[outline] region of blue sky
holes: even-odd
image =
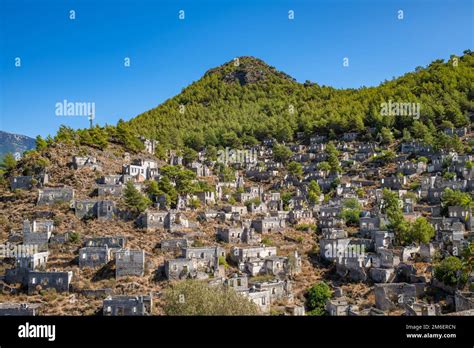
[[[0,130],[32,136],[54,134],[61,123],[76,128],[88,126],[86,117],[59,117],[55,115],[55,103],[65,100],[76,102],[95,102],[97,124],[115,124],[119,118],[129,119],[159,104],[180,92],[182,88],[201,77],[205,71],[239,56],[250,55],[258,57],[302,82],[307,80],[340,88],[356,88],[362,86],[373,86],[440,58],[447,59],[452,54],[460,54],[467,49],[473,49],[473,0],[323,0],[79,0],[0,0]],[[125,56],[131,58],[131,67],[124,67]],[[349,57],[349,67],[342,67],[343,57]],[[76,20],[69,20],[70,9],[76,12]],[[185,10],[185,20],[178,19],[179,10]],[[294,10],[294,20],[287,19],[289,10]],[[17,56],[21,59],[21,67],[14,67]],[[397,18],[399,9],[403,11],[403,20]]]

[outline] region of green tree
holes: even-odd
[[[391,144],[394,140],[394,138],[393,134],[389,128],[383,127],[382,127],[380,131],[380,136],[382,144],[387,144],[387,145]]]
[[[316,180],[311,180],[308,186],[308,199],[311,204],[317,204],[319,201],[319,197],[320,197],[322,193],[321,189],[319,185]]]
[[[361,211],[361,207],[357,199],[353,198],[349,198],[351,199],[346,199],[343,203],[343,210],[341,214],[342,219],[343,218],[347,225],[352,226],[358,226],[359,224]]]
[[[301,179],[303,176],[303,168],[301,164],[293,161],[289,163],[287,167],[288,168],[288,172],[295,177]]]
[[[339,152],[331,141],[326,146],[327,161],[331,169],[331,171],[336,172],[340,172],[341,170],[339,159],[338,160]]]
[[[292,154],[291,150],[287,147],[283,145],[277,144],[275,144],[273,148],[273,156],[276,162],[286,163]]]
[[[332,296],[332,292],[329,286],[324,282],[320,282],[313,285],[308,291],[306,295],[308,312],[307,315],[325,315],[325,304],[327,300]]]
[[[433,238],[435,234],[435,230],[433,226],[429,223],[427,219],[423,217],[420,217],[415,220],[415,222],[411,224],[409,228],[406,232],[406,237],[404,238],[407,243],[417,242],[418,243],[427,243]]]
[[[7,153],[3,159],[2,163],[0,163],[0,168],[6,170],[6,171],[10,171],[16,167],[17,163],[17,162],[15,158],[12,153]]]
[[[124,201],[127,207],[133,211],[139,213],[145,211],[151,203],[148,197],[144,196],[133,184],[131,181],[128,181],[125,187],[123,197],[124,195]]]
[[[463,192],[459,190],[453,190],[449,188],[446,188],[443,192],[441,200],[442,200],[442,205],[445,207],[454,206],[471,207],[473,204],[472,196],[468,193]]]
[[[468,276],[464,270],[463,267],[462,261],[458,258],[454,256],[449,256],[442,260],[439,264],[435,266],[434,270],[434,274],[435,278],[447,285],[452,286],[464,285],[467,281]]]
[[[318,162],[317,168],[320,170],[325,171],[329,171],[331,170],[331,166],[327,161],[323,161],[319,163]]]
[[[216,286],[212,286],[204,282],[195,280],[186,280],[171,284],[163,293],[163,308],[166,315],[185,316],[206,316],[255,315],[259,314],[259,310],[255,303],[236,292],[232,288],[220,285]]]
[[[45,140],[40,136],[42,135],[38,135],[35,140],[36,146],[36,150],[39,151],[40,151],[46,148],[48,144],[47,144],[46,140]]]

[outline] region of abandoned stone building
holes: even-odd
[[[143,276],[145,269],[145,252],[142,250],[137,250],[123,249],[125,250],[120,250],[115,253],[116,271],[116,278],[127,276]]]
[[[73,168],[77,170],[78,169],[86,167],[90,168],[94,170],[100,170],[101,168],[100,164],[99,163],[96,158],[97,157],[89,156],[73,156],[72,162]]]
[[[123,183],[123,176],[121,175],[105,175],[107,176],[102,176],[102,177],[98,179],[98,184],[105,185],[118,185],[122,183]]]
[[[121,249],[126,247],[126,237],[120,236],[112,236],[108,237],[90,237],[84,240],[84,247],[106,247],[110,249]]]
[[[199,200],[202,204],[209,205],[213,205],[216,203],[216,199],[214,191],[202,191],[204,192],[199,192],[195,193],[195,195]]]
[[[107,196],[120,197],[122,194],[123,190],[123,186],[120,184],[101,184],[97,186],[98,197],[109,197]]]
[[[277,255],[277,248],[269,246],[260,246],[238,247],[231,247],[230,258],[237,264],[254,259],[264,259],[264,258]]]
[[[286,227],[286,223],[284,219],[280,219],[277,217],[269,217],[261,219],[252,221],[252,226],[255,230],[256,232],[261,233],[266,233],[277,232],[281,231]]]
[[[5,269],[5,282],[9,284],[20,283],[26,285],[28,280],[28,272],[36,270],[45,270],[49,254],[49,252],[38,252],[32,254],[18,255],[16,258],[15,267],[10,269]]]
[[[108,263],[111,259],[111,250],[106,246],[102,247],[84,247],[79,250],[79,268],[94,268],[101,267]]]
[[[145,148],[145,151],[150,154],[155,154],[157,147],[159,143],[157,140],[144,138],[145,137],[140,137],[140,139],[142,142]]]
[[[217,232],[217,236],[218,240],[225,241],[223,242],[237,244],[242,242],[243,234],[245,228],[241,227],[218,227],[216,228]]]
[[[191,243],[188,239],[184,238],[180,238],[182,239],[168,239],[162,240],[160,244],[161,250],[166,251],[170,251],[175,250],[173,251],[181,250],[181,249],[189,247]]]
[[[158,211],[154,212],[148,211],[146,211],[140,215],[137,221],[137,224],[143,228],[144,228],[150,231],[156,229],[160,229],[165,228],[165,220],[166,220],[168,216],[168,212],[166,211]]]
[[[20,176],[15,176],[11,178],[10,183],[10,188],[13,190],[21,189],[28,190],[36,186],[42,187],[49,183],[49,177],[47,173],[43,173],[38,175]]]
[[[250,286],[254,288],[255,290],[260,291],[268,291],[270,296],[270,301],[273,302],[277,300],[292,299],[292,286],[290,280],[283,280],[275,279],[275,280],[259,282],[254,282],[250,281]]]
[[[410,303],[414,303],[416,299],[416,289],[415,285],[406,283],[391,283],[387,284],[375,284],[374,290],[375,296],[375,304],[376,308],[380,309],[385,311],[394,309],[397,307],[403,307],[404,304]]]
[[[197,269],[196,264],[192,259],[182,258],[173,259],[165,260],[164,269],[165,274],[167,279],[172,279],[176,280],[179,279],[183,279],[196,276]]]
[[[44,188],[38,190],[38,196],[37,205],[49,205],[57,203],[70,203],[74,198],[74,190],[69,187],[60,187],[58,188]]]
[[[23,220],[23,245],[36,245],[42,249],[46,247],[46,249],[54,228],[54,222],[51,220],[41,220],[39,221],[35,220],[31,223],[27,220]]]
[[[31,294],[39,290],[46,290],[51,288],[56,290],[58,292],[69,292],[70,285],[72,278],[73,274],[71,271],[63,272],[43,271],[30,271],[28,274],[28,294]]]
[[[19,303],[7,302],[5,303],[0,303],[0,316],[34,316],[38,315],[42,304],[34,303],[36,304],[24,303]]]
[[[225,250],[220,247],[188,247],[182,249],[182,258],[196,258],[210,260],[214,260],[220,257],[225,257]]]
[[[248,289],[249,287],[249,280],[247,275],[245,274],[237,274],[235,273],[230,277],[224,280],[224,284],[232,288],[236,291],[243,291]]]
[[[109,220],[114,218],[116,214],[116,206],[114,201],[108,200],[76,200],[74,203],[75,214],[77,218],[82,219],[87,219],[96,218],[100,220]]]
[[[270,311],[271,305],[270,293],[268,290],[260,291],[252,288],[244,291],[239,291],[242,295],[246,297],[256,304],[259,309],[261,313],[267,313]]]
[[[474,292],[464,292],[457,290],[454,295],[455,309],[458,312],[474,309]]]
[[[151,295],[128,296],[126,295],[116,295],[114,296],[109,296],[103,300],[103,312],[102,312],[104,316],[136,316],[151,315],[153,307],[153,301]]]

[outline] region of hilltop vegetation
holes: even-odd
[[[384,138],[393,135],[398,138],[411,136],[431,143],[435,141],[436,129],[443,125],[459,127],[469,123],[469,113],[474,111],[473,95],[474,59],[473,53],[467,50],[462,57],[452,56],[449,61],[437,60],[425,68],[420,68],[399,78],[382,83],[379,87],[340,90],[308,82],[301,84],[257,59],[249,57],[240,57],[238,66],[232,61],[206,73],[203,78],[187,87],[178,95],[159,106],[140,115],[128,122],[133,132],[157,139],[164,145],[176,148],[185,145],[198,150],[206,146],[220,146],[239,147],[244,144],[250,145],[269,136],[281,141],[292,141],[298,131],[308,134],[319,132],[333,137],[345,131],[357,131],[365,134],[367,127],[375,127]],[[409,116],[381,116],[381,103],[389,102],[421,103],[420,119]],[[403,134],[404,128],[410,131]]]
[[[166,149],[182,149],[189,154],[206,148],[214,154],[216,148],[225,147],[240,148],[245,145],[253,145],[270,136],[283,143],[294,140],[297,132],[303,132],[307,136],[316,133],[328,135],[332,140],[345,131],[357,131],[369,139],[374,137],[388,144],[396,139],[417,139],[439,148],[460,150],[459,138],[446,136],[440,129],[468,125],[474,110],[474,90],[472,82],[474,78],[474,55],[469,49],[460,57],[453,56],[446,62],[437,59],[425,68],[419,67],[414,71],[375,87],[354,89],[337,89],[308,82],[302,84],[258,59],[251,57],[243,57],[208,71],[201,79],[187,87],[178,95],[127,122],[120,120],[117,126],[94,127],[75,131],[63,125],[54,137],[36,140],[43,146],[56,142],[73,142],[77,144],[105,148],[109,142],[121,144],[129,151],[137,152],[143,149],[143,145],[137,138],[137,134],[160,141],[157,156],[163,157]],[[407,116],[381,115],[381,104],[391,102],[420,103],[419,117]]]

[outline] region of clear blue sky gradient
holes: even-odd
[[[180,92],[182,88],[199,79],[206,71],[238,56],[251,55],[260,58],[302,82],[307,80],[340,88],[354,88],[377,85],[384,80],[399,76],[419,66],[425,66],[435,59],[447,59],[452,54],[460,54],[473,46],[473,0],[325,0],[95,0],[0,0],[0,130],[32,136],[54,134],[61,123],[76,128],[89,126],[85,117],[55,117],[55,104],[63,100],[95,102],[98,124],[115,124],[120,117],[126,120],[154,107]],[[131,57],[131,68],[124,67],[124,57]],[[178,20],[178,10],[185,10],[185,20]],[[350,66],[344,69],[342,61],[345,56],[349,58]],[[70,9],[76,10],[76,20],[69,20]],[[15,68],[15,57],[21,57],[22,67]],[[295,20],[288,20],[288,10],[294,10]],[[404,20],[396,19],[400,9],[404,11]]]

